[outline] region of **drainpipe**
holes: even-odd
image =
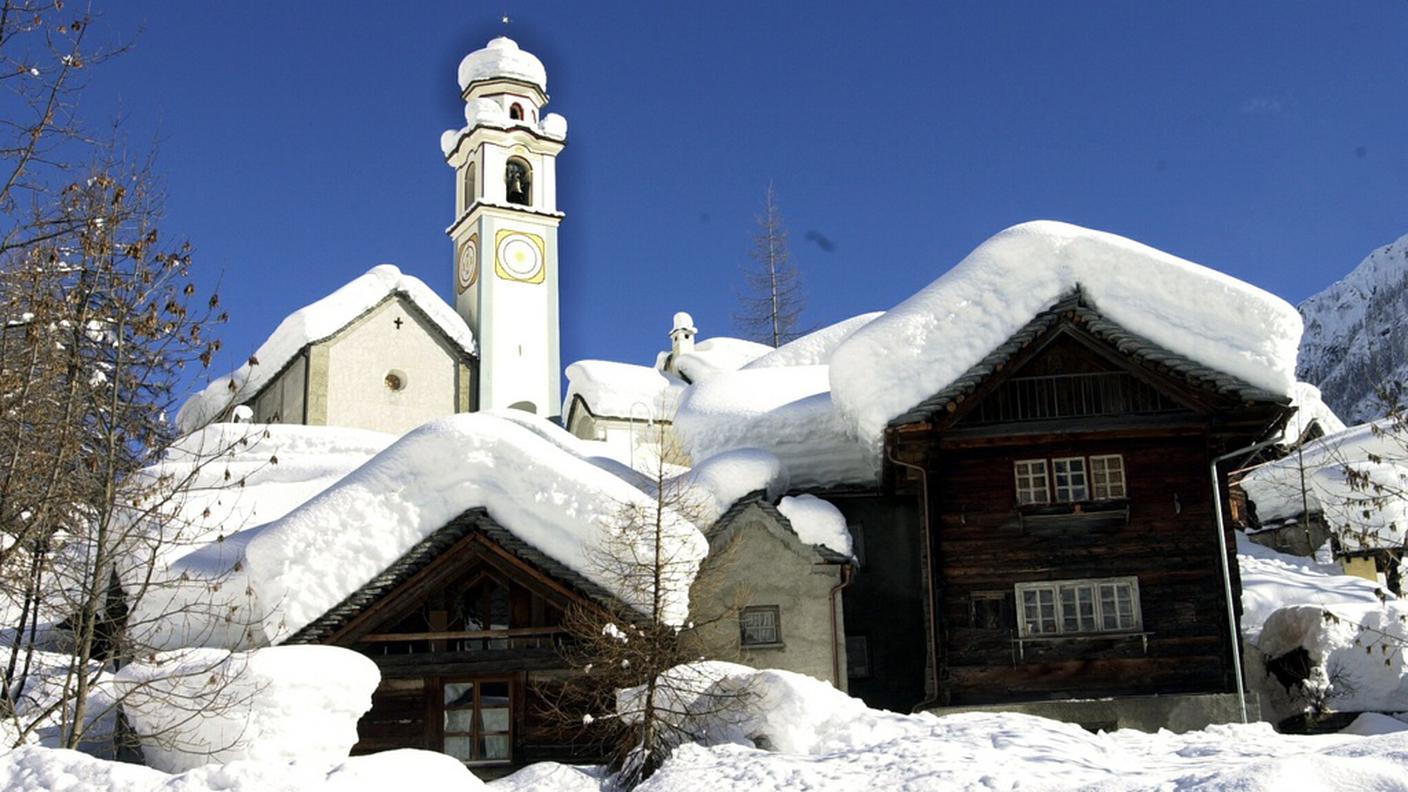
[[[919,473],[921,490],[921,539],[925,552],[927,593],[929,606],[931,644],[929,650],[932,655],[934,694],[914,706],[911,712],[919,712],[929,708],[938,702],[941,697],[939,671],[938,631],[937,626],[938,622],[937,605],[934,598],[934,566],[933,561],[934,549],[930,540],[930,523],[929,496],[927,482],[927,471],[922,467],[898,460],[892,453],[887,453],[888,460],[892,463]]]
[[[853,569],[851,563],[842,563],[841,568],[841,581],[835,586],[830,589],[829,598],[831,610],[831,633],[833,677],[834,685],[838,690],[842,690],[842,681],[840,667],[840,658],[841,652],[838,648],[838,628],[837,609],[838,605],[837,598],[838,594],[851,583]]]
[[[1210,464],[1210,469],[1220,565],[1228,618],[1228,627],[1231,643],[1236,688],[1243,724],[1249,721],[1240,649],[1241,637],[1237,622],[1230,578],[1230,570],[1227,550],[1225,542],[1226,532],[1221,501],[1221,481],[1218,471],[1218,465],[1225,460],[1252,453],[1275,443],[1275,440],[1267,440],[1215,457]]]

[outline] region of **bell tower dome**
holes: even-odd
[[[442,134],[442,152],[456,176],[454,221],[447,230],[454,248],[456,308],[473,332],[480,348],[478,409],[517,408],[547,416],[556,415],[561,401],[558,313],[558,260],[557,229],[564,215],[557,209],[555,159],[566,143],[567,120],[555,113],[542,113],[548,103],[546,71],[539,59],[502,35],[462,59],[457,78],[465,106],[466,126]]]

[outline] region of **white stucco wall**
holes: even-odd
[[[254,421],[261,423],[301,423],[305,422],[304,405],[306,370],[306,359],[300,354],[272,381],[268,383],[251,406],[254,411]]]
[[[326,380],[327,425],[355,427],[400,434],[435,418],[457,412],[457,357],[441,337],[398,297],[384,303],[328,341]],[[394,371],[403,379],[403,389],[395,392],[386,385],[386,376]]]

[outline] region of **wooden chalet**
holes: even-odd
[[[404,747],[440,751],[463,761],[480,774],[492,776],[535,761],[600,760],[591,746],[573,745],[573,737],[543,717],[539,699],[541,686],[570,673],[559,652],[568,637],[563,625],[564,612],[573,604],[617,604],[606,590],[526,543],[495,522],[482,507],[469,510],[413,547],[401,559],[285,642],[337,645],[361,652],[377,663],[382,675],[369,712],[360,719],[354,755]]]
[[[1229,527],[1217,541],[1210,464],[1219,456],[1270,436],[1288,416],[1287,400],[1162,348],[1110,321],[1077,289],[1042,313],[948,387],[892,421],[886,433],[887,476],[919,500],[920,569],[929,646],[923,709],[1115,697],[1227,694],[1235,689],[1233,656],[1219,552],[1229,555],[1235,609],[1241,613],[1234,536]]]

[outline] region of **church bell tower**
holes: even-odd
[[[561,397],[558,310],[558,258],[557,229],[564,215],[556,208],[555,157],[565,146],[567,121],[556,113],[541,113],[548,101],[545,70],[540,60],[506,37],[499,37],[461,60],[457,76],[465,104],[466,127],[442,134],[442,151],[456,174],[455,220],[447,232],[454,244],[456,308],[474,334],[480,353],[478,408],[482,410],[512,407],[548,417],[559,414]]]

